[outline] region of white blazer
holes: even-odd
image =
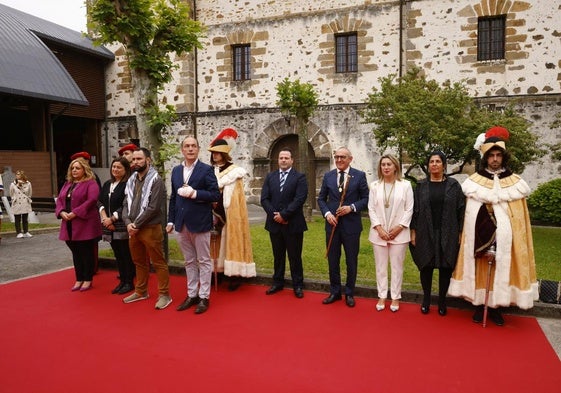
[[[387,222],[384,205],[384,181],[377,180],[371,183],[369,195],[368,210],[371,223],[368,241],[376,245],[386,246],[389,244],[397,244],[408,243],[410,240],[410,231],[409,226],[413,213],[414,200],[413,191],[410,183],[406,180],[399,180],[395,182],[395,187],[393,193],[393,206],[391,212],[391,216]],[[373,228],[380,224],[384,229],[388,230],[397,225],[401,225],[405,227],[393,240],[387,241],[380,238],[377,231]]]

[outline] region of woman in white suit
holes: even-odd
[[[373,245],[376,269],[376,276],[379,300],[376,306],[377,311],[385,310],[385,302],[388,292],[388,261],[391,265],[391,296],[392,302],[389,309],[393,312],[399,311],[399,299],[401,299],[401,292],[405,254],[410,240],[410,234],[409,225],[413,214],[414,198],[411,184],[402,178],[401,166],[395,156],[386,153],[380,159],[378,167],[378,180],[371,183],[369,197],[368,208],[371,225],[369,236],[369,240]]]

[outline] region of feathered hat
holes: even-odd
[[[238,134],[236,130],[232,128],[226,128],[219,133],[211,142],[208,151],[213,152],[219,152],[229,154],[231,150],[235,147],[236,141]]]
[[[481,158],[489,150],[494,147],[498,147],[504,151],[506,151],[506,146],[505,142],[508,141],[510,135],[508,130],[506,128],[499,126],[494,126],[490,128],[485,132],[479,135],[474,145],[475,149],[480,151]]]

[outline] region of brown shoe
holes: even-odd
[[[207,311],[209,306],[209,299],[201,298],[195,310],[195,314],[201,314]]]

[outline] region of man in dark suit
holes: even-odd
[[[306,200],[308,192],[307,182],[304,174],[299,172],[292,168],[293,162],[292,151],[285,147],[279,152],[278,161],[279,170],[271,172],[267,175],[261,191],[261,205],[267,214],[265,229],[269,232],[274,258],[274,266],[273,285],[266,291],[266,295],[271,295],[283,289],[286,257],[288,255],[293,286],[295,297],[303,298],[303,270],[302,259],[303,233],[308,229],[303,212],[303,206]]]
[[[342,299],[340,267],[341,245],[344,249],[347,268],[347,276],[345,292],[346,304],[350,307],[355,307],[354,290],[356,281],[360,236],[362,229],[361,211],[367,208],[369,191],[365,173],[349,166],[353,158],[351,153],[346,147],[340,147],[334,154],[336,169],[327,172],[324,176],[318,198],[318,205],[326,221],[326,237],[330,282],[330,295],[323,300],[323,304],[329,304]]]
[[[195,313],[200,314],[208,310],[213,265],[210,255],[210,232],[212,228],[212,202],[219,201],[220,195],[217,180],[212,167],[198,160],[200,147],[198,141],[193,136],[187,136],[181,144],[181,150],[185,159],[183,163],[173,168],[171,178],[171,190],[167,230],[169,234],[175,229],[179,246],[184,256],[187,279],[187,297],[177,310],[182,311],[196,305]]]

